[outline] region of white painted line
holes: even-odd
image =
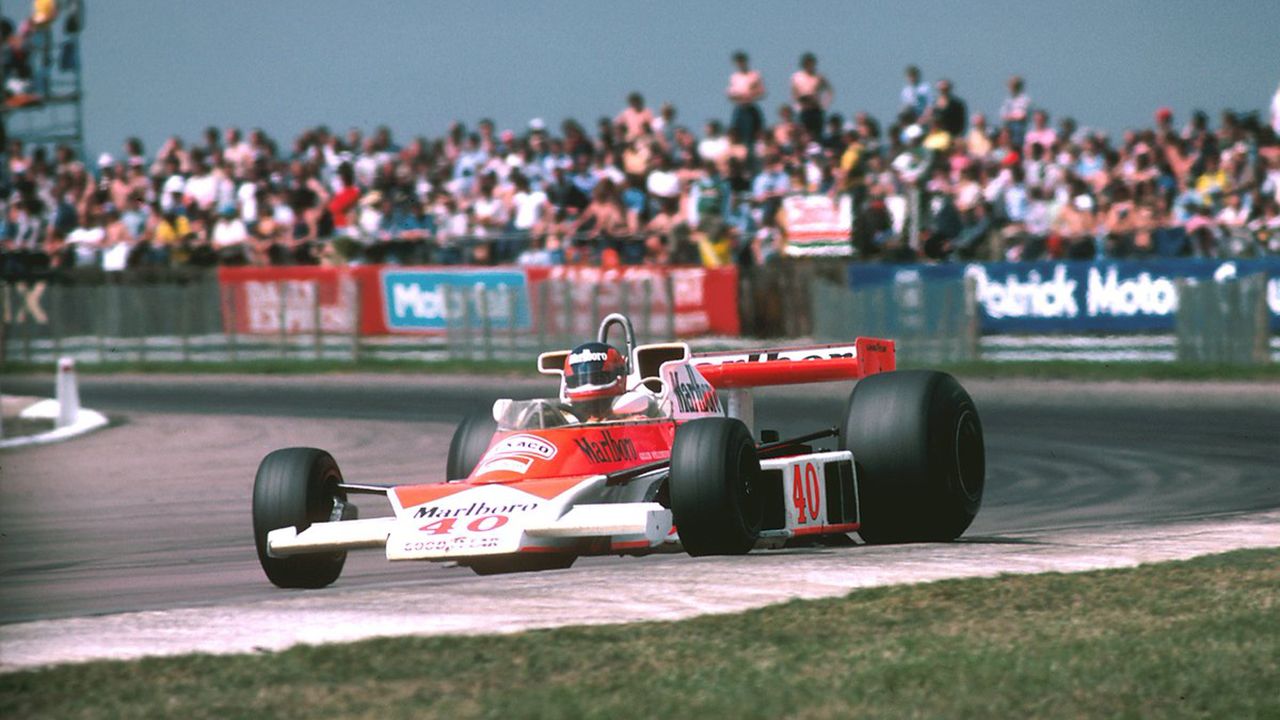
[[[980,342],[983,347],[1003,348],[1039,347],[1096,349],[1117,347],[1124,348],[1152,347],[1173,349],[1176,345],[1176,337],[1172,335],[1118,335],[1096,336],[1062,335],[991,335],[981,337]]]
[[[1130,567],[1145,563],[1184,559],[1241,548],[1280,547],[1280,510],[1149,526],[1096,527],[1023,533],[944,544],[923,544],[759,553],[737,558],[679,558],[626,560],[563,571],[462,579],[443,586],[413,583],[378,589],[334,589],[313,592],[281,591],[279,599],[233,605],[19,623],[0,627],[0,671],[99,659],[127,659],[198,652],[223,654],[282,650],[295,645],[340,642],[383,636],[511,633],[535,628],[682,619],[704,614],[736,612],[794,599],[840,596],[856,588],[957,578]]]
[[[1175,351],[1141,350],[1099,350],[1095,351],[1081,350],[1021,350],[999,351],[982,351],[982,359],[998,363],[1017,363],[1021,361],[1066,360],[1087,360],[1093,363],[1146,363],[1171,363],[1179,358]]]

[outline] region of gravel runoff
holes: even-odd
[[[642,559],[598,568],[467,579],[428,591],[418,582],[377,590],[281,591],[279,599],[221,606],[30,622],[0,627],[0,671],[7,672],[51,664],[194,653],[222,654],[277,651],[296,645],[344,642],[383,636],[509,633],[558,626],[677,620],[703,614],[736,612],[793,599],[839,596],[857,588],[957,578],[1130,567],[1145,563],[1183,559],[1241,548],[1280,547],[1280,510],[1163,524],[1013,533],[994,541],[764,552],[737,558],[708,558],[656,563]]]

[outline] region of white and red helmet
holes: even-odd
[[[591,401],[615,397],[625,392],[626,374],[626,362],[617,349],[603,342],[588,342],[575,347],[566,358],[563,373],[562,396],[571,403]]]

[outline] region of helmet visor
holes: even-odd
[[[566,375],[565,380],[566,387],[571,389],[587,387],[596,387],[608,385],[616,381],[619,375],[616,371],[605,369],[599,361],[592,363],[583,363],[572,366],[572,375]]]

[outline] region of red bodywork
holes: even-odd
[[[494,484],[519,484],[520,490],[549,500],[589,476],[625,470],[644,463],[668,459],[675,436],[675,420],[658,420],[570,426],[543,430],[512,430],[497,432],[490,444],[491,450],[511,437],[530,436],[543,439],[556,449],[550,459],[530,453],[511,452],[510,456],[529,463],[524,472],[504,468],[486,469],[486,463],[480,464],[466,481],[396,487],[393,491],[403,507],[407,507],[431,501],[471,488]]]

